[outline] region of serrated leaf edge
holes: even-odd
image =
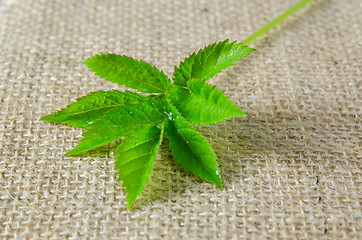
[[[165,78],[170,82],[169,86],[165,86],[164,82],[160,81],[161,83],[165,88],[166,89],[162,89],[147,82],[145,82],[141,81],[136,78],[132,77],[132,79],[136,81],[149,86],[160,91],[159,93],[167,93],[172,86],[172,84],[170,80],[164,72],[153,65],[140,59],[138,59],[125,55],[120,55],[113,53],[99,53],[101,54],[96,54],[86,59],[83,63],[96,75],[108,81],[116,83],[123,86],[127,86],[107,79],[98,75],[94,69],[93,67],[88,66],[88,65],[87,61],[93,58],[93,57],[102,56],[113,55],[128,58],[135,61],[142,64],[136,65],[134,63],[130,63],[137,68],[141,68],[143,72],[147,72],[142,65],[143,64],[141,63],[149,65],[153,69],[165,76]],[[143,91],[142,92],[149,93],[151,92]],[[131,87],[129,87],[137,90],[139,90],[138,89]],[[159,81],[160,79],[158,78],[160,77],[156,76]]]
[[[205,49],[211,46],[213,46],[212,47],[209,53],[207,54],[206,59],[208,59],[212,52],[215,47],[219,44],[224,43],[220,51],[221,52],[226,44],[233,44],[233,47],[235,44],[239,44],[248,48],[249,49],[251,49],[251,52],[247,53],[243,58],[247,56],[253,51],[256,49],[252,48],[251,48],[245,45],[242,44],[244,43],[238,43],[236,40],[231,42],[230,41],[229,39],[226,39],[221,41],[212,43],[198,50],[193,52],[188,56],[179,62],[179,65],[174,67],[174,71],[173,78],[172,77],[174,84],[181,86],[186,86],[184,85],[179,84],[175,76],[176,69],[181,69],[181,64],[185,63],[186,60],[190,58],[194,58],[193,59],[192,63],[194,63],[197,56],[199,52],[205,51]],[[189,82],[187,81],[191,79],[194,77],[192,77],[188,79],[182,74],[181,74],[183,77],[186,83]],[[227,67],[229,67],[234,66],[237,61],[234,62],[234,63]],[[219,72],[220,73],[222,71],[226,69],[227,68],[223,69]],[[206,81],[210,79],[204,79]],[[218,73],[216,74],[215,75],[219,74]]]
[[[63,156],[68,156],[73,155],[95,149],[105,144],[118,140],[122,138],[131,132],[135,129],[141,126],[148,125],[159,126],[157,125],[163,124],[161,123],[165,121],[163,120],[160,120],[156,121],[150,122],[146,124],[139,124],[123,135],[111,141],[107,141],[100,144],[96,147],[89,149],[81,151],[74,151],[79,145],[84,138],[85,138],[84,135],[85,131],[82,135],[83,137],[77,145],[76,147],[64,154],[66,155]],[[113,107],[112,109],[110,109],[101,115],[101,117],[95,120],[90,126],[101,120],[106,115],[104,114],[114,109]],[[165,117],[166,119],[167,113],[165,112],[160,112],[158,108],[153,108],[157,111],[162,115],[166,116]],[[89,130],[91,129],[87,129],[87,131]],[[150,98],[145,99],[146,100]],[[121,107],[124,105],[120,106]],[[136,102],[135,104],[137,104]]]
[[[197,156],[198,160],[201,162],[205,169],[207,169],[207,170],[214,180],[215,182],[211,182],[214,183],[218,188],[222,189],[222,183],[220,175],[218,175],[219,177],[220,178],[215,180],[213,173],[205,166],[203,162],[193,148],[193,147],[188,144],[189,147],[195,156]],[[183,121],[184,121],[191,125],[190,126],[194,128],[194,129],[201,137],[205,139],[205,140],[209,146],[215,157],[214,161],[218,164],[218,169],[220,172],[219,165],[216,160],[217,158],[214,152],[213,152],[211,144],[207,141],[207,139],[190,124],[186,119],[181,116],[180,117],[181,117]],[[166,121],[170,121],[176,129],[181,129],[176,126],[176,124],[172,118],[170,119],[166,119]],[[179,133],[185,142],[188,143],[188,142],[181,132],[180,130]],[[208,181],[210,181],[201,176],[198,176],[204,180]],[[197,176],[197,175],[191,171],[186,169],[184,169],[192,173]],[[217,184],[218,180],[220,183],[220,185]],[[170,146],[171,152],[172,150]],[[183,128],[186,129],[188,128]],[[180,116],[176,116],[178,117]]]
[[[145,164],[143,168],[145,169],[147,165],[153,157],[155,158],[154,162],[156,160],[158,149],[161,144],[163,140],[164,128],[164,124],[162,124],[161,127],[159,136],[151,139],[146,142],[144,142],[141,144],[136,145],[131,148],[128,148],[126,151],[136,148],[136,147],[151,141],[155,139],[159,138],[159,139],[150,152],[150,156]],[[128,193],[127,189],[130,187],[126,186],[125,189],[125,190],[127,194],[126,198],[127,200],[127,207],[130,211],[131,210],[133,202],[135,201],[138,196],[142,193],[143,189],[141,191],[131,202],[128,197],[129,196]],[[138,170],[141,168],[139,168],[135,170],[131,172],[130,172],[121,179],[119,175],[119,178],[122,182],[123,181],[125,177],[132,173],[133,172]],[[123,164],[119,166],[118,167],[116,163],[117,161],[116,159],[115,165],[117,166],[116,169],[118,170],[120,166],[122,166],[127,163],[129,162],[129,161]],[[150,176],[151,177],[153,169],[152,171],[151,169],[151,173],[148,177],[148,179],[145,185],[146,186],[149,181]],[[144,154],[140,156],[137,156],[137,158],[144,156],[145,156],[149,154]],[[125,135],[126,138],[128,134],[135,130],[135,129]],[[140,185],[141,181],[140,181],[137,186],[137,189]],[[136,158],[134,158],[130,160],[130,161],[136,159]],[[155,125],[151,125],[149,126],[153,126]],[[154,150],[157,149],[157,151]],[[144,170],[143,173],[144,175]]]
[[[210,84],[205,82],[207,84],[213,88],[212,92],[220,91],[222,94],[222,96],[226,97],[228,101],[229,101],[239,110],[239,114],[237,115],[232,115],[224,119],[219,121],[199,122],[195,122],[188,119],[185,115],[178,107],[174,105],[172,99],[170,98],[169,104],[173,104],[171,105],[176,108],[179,113],[188,121],[198,126],[205,125],[211,126],[211,125],[219,123],[228,119],[232,117],[238,117],[247,116],[248,115],[237,106],[235,104],[230,98],[229,96],[225,95],[225,93],[214,86]],[[207,102],[211,105],[216,106],[218,109],[220,106],[216,104],[209,101],[209,97],[208,99],[202,97],[196,92],[189,88],[189,81],[195,79],[204,81],[204,80],[196,78],[192,78],[187,82],[187,86],[183,86],[179,85],[176,86],[184,89],[187,90],[195,96],[202,101],[206,101]],[[201,87],[204,88],[205,85]]]

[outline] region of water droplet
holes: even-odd
[[[170,120],[174,119],[172,117],[172,112],[165,112],[165,113],[168,117],[169,121]]]
[[[87,121],[87,125],[88,123],[89,125],[93,123],[93,121]]]
[[[219,175],[220,175],[220,170],[216,170],[216,174]]]

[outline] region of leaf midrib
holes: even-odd
[[[143,83],[154,88],[159,90],[164,93],[167,92],[167,89],[162,89],[147,82],[143,81],[140,80],[136,78],[131,74],[128,74],[124,76],[126,76],[130,77],[136,81],[142,83]],[[141,70],[141,74],[147,79],[148,77],[144,73],[149,71],[145,71],[144,67],[141,65],[146,62],[142,62],[135,59],[133,60],[137,61],[137,62],[141,64],[139,65],[135,65],[137,64],[132,63],[134,67],[139,68],[140,66]],[[152,77],[153,77],[159,80],[161,80],[152,72],[151,71]],[[117,69],[119,68],[116,65]],[[152,65],[149,66],[153,67]],[[162,81],[161,82],[162,84]]]
[[[142,168],[143,169],[142,172],[141,180],[138,183],[135,188],[137,189],[136,198],[139,193],[137,193],[138,192],[141,185],[142,179],[143,181],[145,176],[146,167],[149,163],[151,159],[151,157],[154,152],[157,145],[159,145],[162,136],[161,135],[163,132],[163,130],[161,130],[159,135],[158,136],[158,137],[153,138],[145,142],[146,143],[158,138],[158,139],[150,152],[146,154],[139,156],[140,157],[144,156],[149,155],[149,156],[143,167],[138,168],[133,170],[123,177],[124,180],[128,175],[129,175],[134,172]],[[133,149],[136,147],[131,147],[133,148],[127,149],[127,151]],[[142,144],[139,144],[135,146],[138,146]],[[135,159],[134,157],[131,161]],[[123,165],[122,163],[121,167]],[[125,187],[128,188],[128,186]],[[132,203],[134,201],[133,199]]]
[[[154,151],[156,147],[159,143],[161,139],[161,135],[163,132],[161,129],[160,134],[158,137],[159,138],[158,141],[156,141],[155,145],[153,147],[151,153],[150,151],[150,156],[147,160],[145,164],[143,169],[145,169],[142,171],[142,175],[141,179],[143,180],[144,179],[144,175],[146,170],[146,166],[147,166],[151,159],[152,154]],[[137,189],[139,188],[141,181],[137,184]]]
[[[170,82],[171,82],[170,80],[163,71],[158,70],[156,67],[148,63],[141,60],[139,62],[141,63],[140,66],[142,69],[143,70],[145,69],[143,65],[141,64],[146,64],[146,66],[150,66],[153,71],[157,73],[157,76],[156,74],[152,72],[152,75],[159,79],[161,83],[165,89],[159,89],[164,91],[165,94],[168,90],[168,88],[165,84],[164,80],[166,79]],[[145,71],[141,71],[144,72],[148,72],[147,70]],[[163,76],[158,76],[161,74]]]
[[[138,102],[143,100],[144,99],[139,99],[139,101],[135,102],[129,102],[122,104],[114,105],[106,106],[102,107],[94,108],[88,111],[76,112],[78,113],[64,115],[58,116],[61,117],[67,117],[71,116],[78,115],[93,111],[98,110],[105,108],[114,108],[123,106],[127,104],[134,104],[138,103]]]
[[[149,140],[142,143],[143,144],[138,144],[130,148],[126,149],[127,150],[120,152],[123,153],[121,152],[126,152],[136,148],[137,147],[149,142],[153,141],[153,140],[158,138],[159,137],[155,137],[151,139],[149,139]],[[140,155],[130,159],[129,161],[125,162],[119,166],[123,166],[123,165],[132,161],[137,158],[145,156],[151,153],[153,150],[149,152],[148,152],[145,154]]]
[[[196,95],[196,97],[209,103],[212,105],[216,106],[216,107],[218,106],[217,103],[213,103],[211,102],[207,99],[202,97],[201,94],[202,93],[198,93],[193,90],[190,88],[189,88],[192,93]],[[210,93],[214,91],[214,89],[210,92]],[[220,109],[223,110],[225,109]],[[219,97],[218,98],[219,100]]]

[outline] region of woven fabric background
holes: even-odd
[[[174,1],[162,0],[117,1],[113,0],[35,0],[31,1],[3,0],[0,9],[0,239],[268,239],[362,239],[361,143],[362,83],[362,5],[360,0],[320,0],[299,12],[252,45],[258,50],[209,81],[230,96],[249,116],[231,119],[216,125],[198,128],[211,143],[220,163],[224,188],[220,190],[184,171],[173,161],[166,142],[161,147],[150,183],[137,201],[135,211],[127,211],[124,189],[117,176],[111,153],[84,157],[62,157],[81,140],[82,129],[39,121],[40,117],[62,108],[84,95],[97,90],[127,89],[96,76],[81,63],[88,57],[103,52],[125,54],[151,63],[172,76],[173,66],[191,53],[210,43],[226,39],[241,41],[257,29],[297,2],[278,0],[197,0]]]

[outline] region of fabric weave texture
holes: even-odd
[[[210,142],[218,158],[224,186],[222,190],[186,172],[178,166],[172,158],[166,142],[161,146],[150,182],[136,203],[136,209],[131,212],[127,210],[125,192],[115,170],[112,152],[101,151],[84,157],[63,157],[65,153],[75,147],[81,138],[82,129],[39,121],[41,117],[73,103],[75,99],[99,90],[126,90],[126,88],[99,78],[86,68],[83,61],[92,55],[109,52],[126,55],[149,62],[171,76],[175,65],[193,52],[211,43],[227,39],[241,41],[257,29],[293,5],[298,1],[199,0],[195,1],[140,0],[136,1],[94,0],[35,0],[31,1],[3,0],[0,9],[0,239],[286,239],[362,239],[361,143],[362,85],[362,6],[360,1],[319,0],[294,15],[251,45],[257,50],[209,81],[223,92],[249,116],[234,118],[212,126],[198,128]]]

